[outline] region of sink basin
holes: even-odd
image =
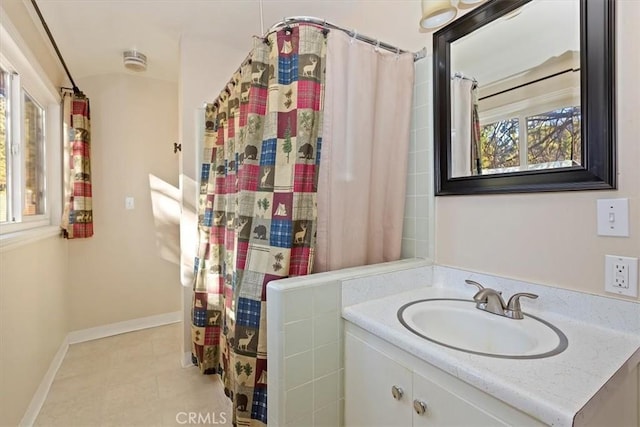
[[[500,316],[477,309],[474,301],[458,299],[443,299],[439,298],[414,301],[401,307],[397,313],[399,321],[408,329],[415,334],[434,343],[450,348],[470,353],[493,357],[517,359],[531,359],[549,357],[560,353],[568,347],[568,341],[565,335],[557,328],[543,319],[524,313],[524,319],[516,320]]]

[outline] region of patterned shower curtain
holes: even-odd
[[[69,163],[66,169],[68,173],[65,179],[65,204],[61,224],[64,236],[69,239],[91,237],[93,232],[92,187],[91,181],[90,148],[91,140],[89,99],[82,93],[65,93],[63,100],[63,127],[65,131],[65,153],[68,157]]]
[[[251,54],[217,100],[206,108],[204,152],[201,177],[199,209],[199,245],[195,265],[194,299],[192,317],[192,350],[194,361],[204,373],[220,373],[228,396],[233,399],[233,422],[239,426],[261,426],[267,424],[266,284],[272,280],[311,273],[312,268],[317,218],[316,189],[320,155],[326,47],[326,32],[316,26],[300,24],[272,34],[265,40],[258,40]]]

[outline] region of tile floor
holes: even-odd
[[[34,426],[79,427],[108,426],[124,427],[206,425],[231,426],[231,404],[224,394],[222,384],[217,375],[203,376],[196,367],[180,367],[180,345],[182,325],[179,323],[71,345],[57,374]]]

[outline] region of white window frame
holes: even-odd
[[[483,174],[487,174],[520,171],[525,171],[530,169],[528,162],[528,139],[526,118],[547,112],[573,105],[575,99],[580,99],[579,88],[568,88],[563,90],[537,96],[521,101],[508,104],[479,113],[480,127],[503,120],[518,119],[518,134],[519,166],[504,168],[487,169],[482,171]]]
[[[22,170],[21,174],[9,173],[20,182],[9,183],[15,221],[0,224],[0,249],[16,244],[58,234],[62,208],[62,162],[61,98],[55,87],[51,82],[33,54],[16,29],[6,17],[4,12],[0,7],[0,16],[5,15],[0,21],[0,62],[5,70],[17,74],[16,80],[17,84],[12,84],[12,91],[17,91],[20,101],[19,108],[12,107],[12,121],[22,124],[23,90],[44,109],[45,120],[44,129],[45,181],[44,214],[38,215],[22,216],[22,209],[15,209],[16,203],[22,208],[24,193],[22,186],[24,179],[24,155],[21,149],[19,155],[12,155],[10,168]],[[17,131],[12,136],[12,141],[21,141],[21,135]]]

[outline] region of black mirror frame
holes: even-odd
[[[582,138],[583,143],[582,166],[565,168],[452,178],[449,174],[451,147],[450,44],[456,40],[492,21],[522,6],[532,0],[491,0],[436,32],[433,37],[434,117],[435,196],[448,195],[518,193],[581,190],[609,190],[617,188],[616,160],[615,67],[615,19],[614,0],[580,0],[581,88]]]

